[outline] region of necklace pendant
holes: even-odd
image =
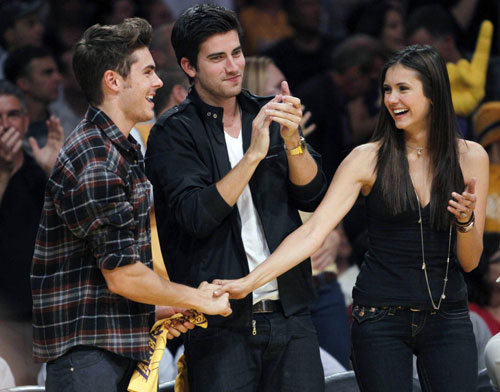
[[[425,147],[419,147],[415,148],[417,149],[417,155],[420,156],[421,156],[422,152],[424,148]]]

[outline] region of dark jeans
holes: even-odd
[[[328,283],[322,283],[319,278],[319,283],[316,289],[318,297],[311,307],[311,314],[313,323],[318,333],[319,345],[343,365],[346,369],[350,369],[350,363],[349,358],[350,348],[349,325],[347,310],[345,304],[345,300],[339,284],[336,280]]]
[[[53,361],[47,362],[46,392],[87,392],[91,391],[122,392],[126,392],[131,377],[136,365],[137,361],[98,348],[87,346],[76,346],[65,354]]]
[[[320,392],[324,391],[324,378],[316,333],[309,312],[287,318],[280,312],[254,314],[253,317],[256,322],[256,336],[250,331],[244,333],[221,328],[195,329],[188,333],[185,340],[185,353],[187,361],[190,392],[212,391],[217,392],[243,391],[248,392],[261,392],[274,391],[279,392],[298,391]]]
[[[352,360],[359,387],[362,392],[393,392],[412,392],[412,358],[414,353],[417,357],[417,368],[423,392],[470,392],[475,391],[477,380],[477,353],[472,326],[467,308],[434,312],[423,311],[399,310],[395,308],[376,308],[357,305],[353,307],[353,322],[351,330]]]

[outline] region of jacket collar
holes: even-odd
[[[191,86],[188,97],[193,103],[201,116],[209,121],[222,122],[223,109],[220,107],[210,105],[204,102],[199,95],[194,87]],[[238,103],[243,111],[249,112],[251,113],[259,110],[271,97],[259,97],[250,93],[245,89],[243,89],[237,97]]]

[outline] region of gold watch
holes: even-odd
[[[300,136],[299,142],[298,142],[297,146],[291,149],[287,149],[285,144],[284,147],[285,149],[288,154],[293,156],[303,154],[306,150],[306,142],[304,137]]]

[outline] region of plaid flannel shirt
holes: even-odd
[[[84,345],[99,347],[133,359],[145,359],[147,355],[149,331],[154,321],[154,307],[132,301],[110,292],[100,269],[112,269],[140,261],[152,268],[149,219],[151,186],[144,173],[144,161],[139,147],[131,137],[127,139],[105,113],[91,106],[82,121],[68,139],[59,155],[45,191],[45,200],[35,247],[31,275],[33,299],[34,358],[39,361],[49,361],[62,355],[73,346]]]

